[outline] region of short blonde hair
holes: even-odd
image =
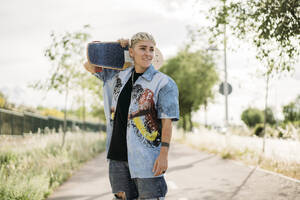
[[[150,34],[146,32],[139,32],[134,35],[132,37],[130,41],[130,47],[133,48],[134,48],[134,47],[138,42],[148,40],[153,42],[155,46],[156,44],[156,43],[153,36]]]

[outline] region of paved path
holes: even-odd
[[[300,200],[300,181],[296,181],[257,169],[245,166],[229,160],[225,160],[215,155],[200,152],[184,145],[180,144],[174,144],[171,148],[169,158],[169,168],[166,174],[166,178],[169,191],[166,200],[256,200]],[[58,188],[48,200],[111,200],[112,196],[109,183],[108,174],[108,168],[104,153],[103,153],[85,165],[71,177],[68,181]]]

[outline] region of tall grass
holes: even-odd
[[[198,129],[191,133],[185,133],[181,130],[174,130],[173,137],[174,140],[185,143],[200,150],[217,154],[225,158],[233,159],[242,161],[247,164],[252,165],[258,165],[262,168],[286,175],[300,180],[300,143],[299,141],[283,139],[266,138],[265,143],[265,152],[262,154],[263,139],[258,137],[248,136],[231,135],[229,134],[225,135],[209,130],[202,128],[203,129]]]
[[[103,134],[95,133],[67,133],[64,148],[61,148],[61,134],[34,135],[20,136],[0,136],[0,199],[11,200],[40,200],[44,199],[51,194],[54,189],[70,177],[74,170],[78,169],[80,165],[104,150],[105,147]]]

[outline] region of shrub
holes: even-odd
[[[254,129],[254,135],[258,136],[259,137],[263,136],[262,133],[263,133],[264,125],[261,123],[258,124],[257,123]]]
[[[105,146],[103,137],[96,133],[68,133],[66,136],[66,142],[64,148],[61,148],[61,134],[56,134],[24,136],[24,138],[8,137],[10,138],[0,137],[0,200],[41,200],[46,198],[54,189],[65,181],[81,164],[102,152]]]
[[[263,123],[264,119],[264,117],[263,112],[258,109],[254,108],[249,108],[244,111],[243,112],[241,116],[242,121],[248,126],[251,127],[255,127],[255,125],[259,123]]]

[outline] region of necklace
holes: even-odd
[[[133,71],[132,74],[131,78],[132,80],[132,88],[134,84],[134,75],[135,71]]]

